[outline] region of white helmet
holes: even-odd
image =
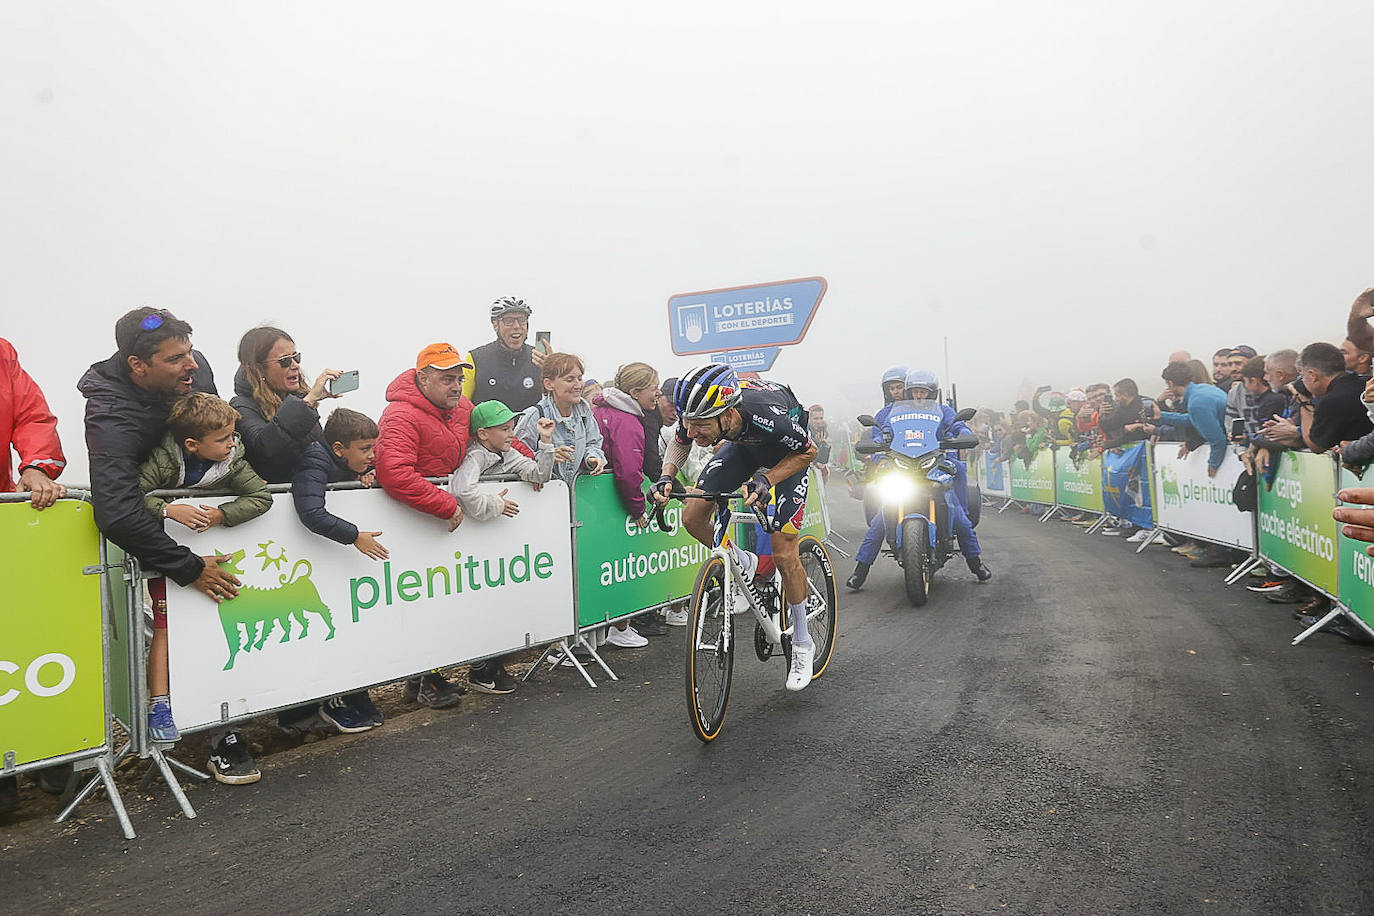
[[[500,298],[494,301],[490,308],[490,319],[494,322],[504,315],[512,313],[522,314],[527,317],[531,315],[532,310],[523,299],[508,296]]]

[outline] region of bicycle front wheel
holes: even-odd
[[[707,560],[699,572],[690,603],[686,668],[686,696],[690,720],[695,734],[702,742],[710,742],[719,734],[724,722],[732,679],[734,650],[733,617],[728,603],[724,560],[714,556]]]
[[[798,551],[808,583],[807,612],[807,628],[815,646],[812,681],[819,678],[825,671],[832,658],[835,647],[837,624],[837,591],[831,562],[823,544],[813,536],[805,535],[798,540]]]

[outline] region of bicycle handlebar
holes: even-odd
[[[664,513],[669,501],[674,500],[698,499],[711,500],[744,500],[749,497],[741,490],[722,492],[701,491],[689,492],[685,488],[675,487],[667,495],[667,500],[661,504],[657,504],[650,516],[651,521],[655,521],[663,533],[670,535],[674,533],[675,529],[667,523]],[[766,526],[766,517],[761,513],[761,508],[756,504],[751,507]]]

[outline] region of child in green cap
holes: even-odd
[[[486,471],[514,474],[538,488],[550,480],[555,461],[568,461],[573,451],[571,446],[554,447],[555,421],[542,417],[537,424],[538,450],[534,459],[513,448],[516,415],[501,401],[486,401],[474,407],[470,419],[472,438],[467,455],[451,477],[450,489],[463,511],[464,517],[483,521],[503,516],[514,517],[520,512],[518,504],[507,497],[508,487],[497,493],[479,489],[479,479]],[[490,694],[505,694],[513,691],[519,682],[504,669],[505,657],[497,657],[471,667],[468,682],[473,689]]]
[[[555,448],[552,441],[555,425],[553,420],[541,420],[537,425],[539,439],[536,457],[531,459],[512,448],[516,416],[503,402],[494,400],[481,403],[473,409],[470,419],[473,441],[465,458],[451,477],[450,490],[461,506],[466,517],[486,521],[502,516],[513,517],[519,513],[518,503],[506,497],[507,488],[498,493],[484,492],[478,488],[479,477],[488,472],[513,474],[538,487],[550,480],[554,463],[571,457],[571,447]]]

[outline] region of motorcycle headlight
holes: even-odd
[[[878,481],[879,493],[884,501],[893,503],[902,502],[914,497],[917,489],[916,485],[909,475],[902,473],[889,473]]]

